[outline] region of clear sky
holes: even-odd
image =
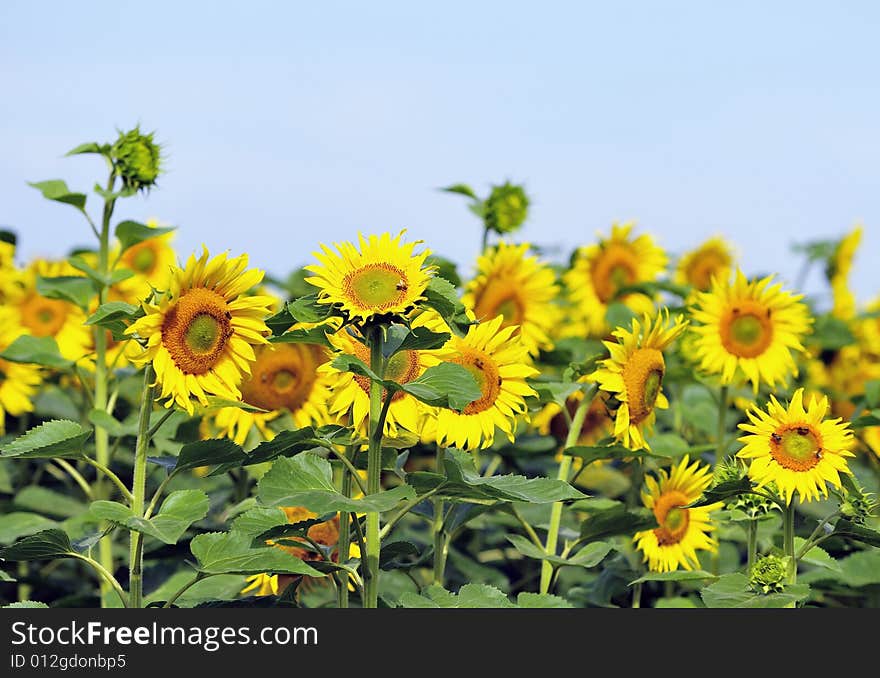
[[[634,220],[675,254],[718,232],[737,243],[747,272],[777,271],[791,281],[798,266],[789,251],[790,242],[838,236],[861,220],[866,234],[853,276],[861,302],[880,292],[876,254],[880,247],[880,2],[442,2],[43,2],[1,0],[0,8],[0,222],[19,231],[23,256],[61,255],[74,244],[89,243],[90,231],[71,208],[46,202],[24,182],[65,177],[73,188],[87,190],[105,170],[96,157],[62,158],[78,142],[113,139],[115,129],[139,122],[166,143],[169,169],[150,198],[129,201],[122,215],[133,218],[153,216],[181,227],[176,243],[184,255],[204,242],[213,250],[248,251],[254,263],[278,275],[307,262],[317,242],[353,238],[357,231],[408,230],[469,270],[478,248],[478,225],[460,198],[434,190],[449,183],[470,182],[480,192],[505,178],[526,183],[534,205],[522,238],[567,249],[590,240],[614,220]],[[816,275],[806,289],[819,289]]]

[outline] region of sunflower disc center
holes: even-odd
[[[630,355],[623,369],[623,377],[629,408],[630,420],[632,424],[639,424],[649,416],[653,411],[661,391],[663,377],[665,373],[665,362],[661,352],[652,348],[642,348],[637,350]]]
[[[502,315],[504,319],[502,326],[519,325],[523,323],[525,312],[523,303],[517,294],[516,281],[502,276],[499,276],[489,280],[482,291],[475,300],[474,307],[475,316],[480,319],[490,319]]]
[[[244,382],[241,387],[242,397],[245,402],[270,411],[284,409],[295,412],[308,400],[317,377],[316,370],[319,360],[312,346],[305,344],[291,344],[265,348],[258,352],[256,361],[253,365],[251,377]]]
[[[386,362],[384,377],[401,384],[407,383],[418,377],[420,370],[420,362],[418,350],[405,350],[395,354]],[[354,355],[369,365],[370,359],[369,350],[359,342],[354,341]],[[363,391],[369,396],[371,381],[368,377],[355,374],[354,380]],[[392,397],[393,402],[401,399],[406,395],[401,391],[396,391]],[[387,390],[383,389],[382,399],[387,398]]]
[[[720,272],[729,267],[729,261],[718,253],[711,252],[709,253],[704,253],[695,260],[689,268],[687,277],[692,285],[696,288],[703,291],[708,290],[711,286],[712,276]]]
[[[296,387],[297,381],[297,377],[296,373],[288,369],[281,369],[275,373],[272,379],[272,385],[275,390],[279,392],[288,392]]]
[[[660,546],[674,545],[680,542],[686,534],[689,526],[689,510],[681,507],[689,503],[689,498],[682,492],[675,490],[662,494],[657,500],[653,510],[659,526],[654,531]]]
[[[156,262],[156,254],[151,247],[141,247],[138,250],[130,260],[131,262],[131,267],[136,271],[143,274],[151,272]]]
[[[191,351],[198,355],[203,355],[212,351],[215,346],[220,335],[220,326],[218,321],[209,313],[202,313],[195,316],[191,321],[185,333],[186,342]]]
[[[63,327],[66,321],[68,309],[65,302],[36,296],[22,308],[22,323],[36,337],[55,336]]]
[[[721,340],[724,347],[729,353],[744,358],[753,358],[763,354],[771,344],[773,333],[770,310],[765,308],[753,301],[741,305],[732,307],[727,312],[721,322]]]
[[[224,298],[214,291],[203,288],[192,288],[183,294],[166,314],[162,328],[162,342],[177,367],[186,374],[202,375],[208,372],[217,364],[224,354],[226,345],[233,333],[231,318]]]
[[[772,458],[782,466],[787,469],[800,472],[807,471],[815,467],[822,458],[822,443],[821,436],[810,426],[804,425],[789,425],[776,431],[770,438],[770,449]]]
[[[407,285],[404,272],[396,267],[384,263],[370,264],[348,274],[344,282],[344,288],[350,300],[360,307],[382,310],[397,304],[404,298],[407,290]]]
[[[638,262],[630,249],[619,245],[611,245],[601,253],[592,268],[592,277],[593,285],[597,295],[602,302],[607,304],[615,298],[619,290],[637,280]]]
[[[480,398],[468,404],[462,412],[466,415],[478,414],[492,407],[495,403],[501,391],[502,379],[495,363],[489,356],[482,352],[464,354],[453,360],[470,372],[482,394]]]

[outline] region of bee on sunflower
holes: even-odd
[[[193,397],[207,407],[209,395],[240,401],[239,385],[255,359],[254,346],[266,344],[269,331],[264,321],[274,300],[267,296],[245,296],[246,292],[262,280],[263,270],[247,269],[248,259],[246,254],[228,260],[225,253],[210,258],[206,248],[199,258],[191,254],[184,268],[175,267],[170,277],[168,292],[156,303],[143,302],[145,316],[135,321],[126,331],[145,343],[143,350],[131,360],[138,365],[152,362],[161,391],[160,396],[169,408],[174,402],[190,414],[194,412]]]

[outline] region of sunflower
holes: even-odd
[[[741,423],[738,427],[749,434],[737,439],[745,444],[737,456],[751,460],[748,471],[749,477],[756,482],[759,488],[773,482],[789,504],[796,490],[802,502],[828,496],[827,482],[837,489],[841,487],[840,473],[850,473],[846,458],[854,456],[850,449],[853,445],[853,435],[848,423],[839,419],[825,420],[829,407],[828,397],[812,398],[806,410],[803,402],[804,388],[795,391],[787,408],[779,403],[773,395],[766,411],[756,408],[747,413],[751,423]]]
[[[463,450],[485,448],[493,445],[496,426],[513,442],[516,422],[519,417],[528,420],[527,409],[524,397],[538,395],[524,380],[539,373],[527,364],[528,350],[515,326],[503,326],[504,316],[497,316],[493,319],[470,327],[465,337],[452,336],[443,348],[428,355],[428,363],[452,362],[461,365],[471,373],[481,391],[481,397],[469,404],[460,412],[440,408],[436,414],[436,440],[440,446],[454,446]]]
[[[372,235],[367,239],[359,233],[359,249],[351,242],[335,243],[336,252],[322,244],[322,252],[313,253],[321,264],[304,267],[314,276],[305,280],[319,289],[319,302],[338,305],[351,319],[365,321],[378,314],[403,314],[421,299],[434,269],[424,264],[430,250],[414,253],[414,247],[422,241],[401,244],[402,232],[395,237],[386,232],[380,236]]]
[[[243,374],[250,374],[250,365],[255,359],[253,346],[266,343],[267,328],[264,319],[273,300],[265,296],[244,296],[245,292],[262,280],[263,270],[247,269],[247,254],[229,260],[224,253],[211,259],[206,248],[200,258],[191,255],[185,268],[173,268],[168,291],[157,304],[143,303],[146,315],[133,323],[125,332],[146,341],[145,349],[132,361],[139,365],[152,361],[167,408],[174,402],[192,414],[194,409],[191,397],[195,396],[202,405],[208,405],[208,395],[235,400],[240,400],[239,386]]]
[[[341,372],[327,362],[319,369],[329,380],[330,397],[327,404],[331,418],[342,419],[350,413],[350,425],[366,434],[366,422],[369,412],[371,379],[348,372]],[[418,434],[423,427],[425,409],[417,399],[401,390],[393,394],[385,422],[385,434],[397,438],[401,429]],[[411,349],[397,352],[387,362],[384,373],[385,378],[404,384],[418,378],[430,364],[428,351]],[[362,343],[363,337],[355,328],[345,328],[328,337],[335,349],[341,353],[353,355],[369,365],[370,359],[369,349]],[[449,333],[445,324],[437,313],[425,311],[416,316],[411,323],[412,328],[425,327],[436,333]],[[387,396],[387,392],[383,392],[383,399]]]
[[[598,243],[580,249],[575,253],[572,267],[564,274],[563,279],[571,306],[572,319],[565,333],[605,336],[608,330],[606,315],[610,303],[617,301],[624,304],[639,315],[649,313],[653,307],[653,299],[641,293],[631,293],[618,297],[619,290],[627,286],[655,280],[667,264],[667,256],[649,235],[644,234],[632,239],[630,235],[634,224],[629,222],[622,225],[613,224],[610,237],[601,239]]]
[[[694,320],[699,324],[691,328],[696,337],[693,343],[695,356],[700,368],[710,374],[719,374],[723,384],[731,384],[741,372],[751,382],[756,393],[761,382],[774,386],[799,372],[792,353],[805,351],[801,341],[810,329],[812,319],[806,306],[800,302],[801,296],[784,291],[779,283],[771,285],[772,276],[750,282],[737,270],[733,281],[716,278],[709,292],[698,293],[690,308]]]
[[[131,270],[135,274],[130,278],[121,281],[117,286],[121,298],[132,303],[138,303],[148,297],[152,288],[163,290],[167,289],[172,271],[176,264],[176,257],[171,242],[174,233],[166,233],[142,241],[127,249],[118,256],[118,266]],[[146,222],[148,227],[155,228],[159,226],[158,220],[151,219]]]
[[[713,277],[728,278],[734,261],[734,254],[731,246],[722,237],[711,237],[694,250],[685,254],[678,263],[675,278],[676,283],[688,285],[700,291],[706,291],[710,289]]]
[[[91,328],[85,325],[86,315],[78,306],[60,299],[50,299],[37,292],[37,282],[39,277],[49,278],[65,276],[82,277],[82,273],[65,261],[50,261],[39,259],[31,263],[21,276],[21,285],[16,287],[8,302],[16,314],[15,322],[23,328],[27,334],[38,337],[53,337],[57,343],[62,357],[72,361],[79,361],[92,352],[91,343],[92,337]]]
[[[849,278],[854,258],[862,237],[862,226],[858,226],[839,241],[828,263],[826,273],[832,289],[833,303],[832,315],[843,320],[854,318],[856,311],[856,301],[853,293],[849,286]]]
[[[646,477],[647,492],[642,491],[642,498],[645,506],[653,511],[659,527],[649,530],[637,532],[633,538],[637,548],[642,551],[650,571],[659,572],[675,571],[680,567],[689,571],[699,566],[697,550],[715,553],[719,542],[710,534],[717,528],[711,523],[710,513],[722,507],[722,501],[696,508],[683,508],[697,500],[712,482],[713,477],[711,468],[696,461],[691,465],[686,454],[680,462],[668,471],[659,470],[659,480],[650,476]]]
[[[14,297],[20,283],[21,273],[15,265],[15,244],[0,239],[0,304],[4,304]]]
[[[466,287],[461,301],[481,322],[501,315],[504,319],[502,326],[518,325],[523,340],[532,356],[536,356],[540,350],[553,348],[549,334],[558,326],[559,313],[554,301],[558,294],[554,271],[534,256],[527,256],[530,244],[512,245],[501,242],[496,248],[491,248],[478,259],[476,276]]]
[[[263,573],[247,577],[247,586],[241,590],[241,594],[252,592],[258,596],[277,595],[281,592],[296,578],[292,575],[280,575],[269,573]],[[307,534],[310,539],[322,547],[331,548],[338,544],[339,534],[339,518],[335,516],[330,520],[318,523],[309,527]],[[272,540],[266,540],[267,545],[283,550],[304,561],[313,561],[322,559],[321,555],[308,548],[306,542],[295,537],[284,538],[284,543],[279,543]],[[282,507],[289,524],[293,524],[317,518],[316,514],[302,507]],[[337,554],[333,553],[332,559],[337,561]],[[292,545],[295,543],[302,543],[303,547]]]
[[[255,412],[235,407],[221,408],[209,416],[209,426],[221,436],[232,439],[240,445],[244,445],[250,432],[255,429],[264,440],[271,440],[275,434],[267,425],[286,411],[290,414],[297,428],[328,423],[329,419],[327,404],[330,394],[327,377],[318,372],[318,367],[328,359],[327,351],[320,345],[300,343],[287,344],[279,343],[257,347],[255,351],[256,359],[251,366],[251,374],[244,379],[240,387],[243,402],[266,411]]]
[[[653,318],[647,315],[640,321],[633,318],[631,329],[619,328],[612,333],[618,340],[603,342],[610,352],[610,357],[599,362],[600,366],[590,378],[598,384],[601,390],[619,402],[615,417],[614,438],[629,449],[649,449],[643,433],[652,429],[655,418],[655,408],[668,409],[668,402],[662,391],[662,383],[666,368],[663,352],[676,337],[685,329],[687,322],[679,315],[671,325],[668,312],[664,309]]]
[[[13,416],[18,416],[34,410],[33,399],[41,382],[41,371],[36,365],[20,363],[15,363],[0,359],[0,435],[5,434],[5,417],[7,413]],[[16,338],[22,334],[22,328],[17,325],[11,312],[5,308],[0,308],[0,352],[6,349]]]

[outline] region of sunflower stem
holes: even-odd
[[[367,494],[375,494],[381,491],[381,445],[384,426],[382,424],[383,386],[377,381],[371,381],[370,390]],[[374,511],[366,513],[366,558],[364,608],[374,608],[378,607],[378,590],[380,546],[379,523],[379,513]],[[384,375],[384,360],[382,352],[382,327],[376,325],[366,333],[370,351],[370,368],[381,379]]]
[[[340,525],[338,543],[338,554],[337,559],[340,564],[346,562],[349,556],[350,546],[351,514],[347,512],[340,512]],[[340,483],[340,492],[345,497],[350,497],[352,490],[352,475],[348,466],[344,464],[342,468],[342,473]],[[349,595],[348,586],[339,586],[337,590],[337,608],[349,608]],[[354,446],[348,445],[342,455],[345,460],[349,461],[354,452]]]
[[[144,513],[146,482],[147,453],[149,445],[149,424],[153,401],[153,381],[154,375],[152,364],[148,363],[145,369],[138,422],[138,433],[135,450],[134,471],[131,508],[135,517],[143,519]],[[143,535],[139,532],[131,531],[129,561],[129,608],[142,608],[143,541]]]
[[[596,391],[596,385],[590,385],[586,391],[575,412],[565,440],[563,451],[576,444]],[[555,502],[552,506],[549,527],[544,551],[549,555],[556,555],[556,551],[563,507],[562,502]],[[551,563],[543,560],[540,581],[540,593],[548,593],[553,575],[553,567]],[[572,460],[571,456],[563,454],[557,474],[557,479],[567,482],[569,476]]]
[[[723,384],[720,389],[718,401],[717,431],[715,457],[715,464],[716,468],[720,466],[724,458],[726,449],[726,413],[728,405],[729,387]],[[720,574],[720,548],[717,549],[712,557],[712,573],[716,575]]]
[[[755,520],[750,520],[747,525],[747,574],[751,574],[756,559],[757,549],[757,532],[758,522]]]
[[[444,516],[445,504],[443,500],[435,497],[432,501],[433,507],[433,519],[432,528],[434,544],[433,563],[433,583],[443,586],[446,563],[448,555],[448,536],[444,528]],[[442,446],[436,445],[435,472],[442,473],[445,450]]]
[[[797,561],[794,549],[794,521],[795,515],[794,500],[793,498],[783,511],[783,548],[785,556],[789,558],[789,584],[796,584],[797,576]]]
[[[95,409],[104,412],[108,411],[108,387],[109,375],[106,357],[107,351],[107,329],[95,324],[94,337],[96,360],[93,405]],[[116,200],[105,199],[99,236],[98,271],[105,280],[109,274],[109,242],[110,224]],[[107,467],[110,461],[109,450],[109,433],[104,427],[95,424],[95,452],[97,463]],[[98,543],[98,562],[103,570],[111,573],[114,569],[112,546],[112,537],[109,536]],[[102,577],[100,582],[101,604],[105,606],[105,599],[113,589],[106,577]],[[105,485],[101,476],[97,476],[93,490],[94,499],[103,499]],[[116,175],[112,165],[107,185],[107,193],[113,193]],[[106,302],[107,288],[102,284],[98,291],[98,305]]]

